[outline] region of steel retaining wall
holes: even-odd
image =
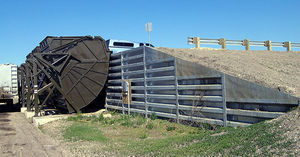
[[[290,108],[299,104],[299,99],[265,88],[205,67],[179,59],[147,47],[142,47],[131,50],[112,54],[110,59],[109,76],[107,86],[106,109],[120,110],[123,114],[128,113],[141,113],[147,116],[153,113],[160,117],[176,119],[178,121],[183,120],[200,122],[228,126],[246,126],[267,119],[275,118],[283,114]],[[122,94],[123,80],[131,80],[131,91],[132,103],[123,103],[124,95]],[[250,91],[252,90],[270,91],[271,96],[266,95],[266,99],[259,95],[257,99],[253,100],[256,91]],[[237,94],[233,91],[240,92],[239,90],[244,90],[246,97],[242,94]],[[250,88],[244,89],[240,86],[249,86]],[[283,98],[279,100],[273,100],[274,97]],[[237,87],[231,87],[236,85],[231,82],[237,82]],[[229,96],[225,96],[227,92]]]

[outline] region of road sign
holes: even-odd
[[[145,24],[145,29],[147,33],[148,31],[148,38],[149,48],[150,46],[150,33],[152,30],[152,23],[149,22]]]
[[[146,23],[145,26],[146,32],[151,32],[152,30],[152,23],[148,22],[150,23]]]

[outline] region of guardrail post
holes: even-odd
[[[195,43],[195,48],[200,48],[200,37],[194,37],[193,40],[194,45]]]
[[[250,44],[248,39],[244,39],[242,45],[245,46],[245,50],[249,51],[250,49]]]
[[[268,48],[268,51],[272,51],[272,44],[271,40],[266,41],[264,42],[264,46]]]
[[[284,45],[282,46],[287,48],[287,51],[291,51],[291,42],[289,41],[283,43]]]
[[[222,49],[226,49],[226,39],[225,38],[221,38],[220,40],[219,38],[219,45],[222,45]]]

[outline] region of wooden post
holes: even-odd
[[[222,45],[222,49],[226,50],[226,39],[225,38],[221,38],[220,40],[219,38],[219,45]]]
[[[123,90],[123,94],[122,92],[123,96],[123,103],[126,104],[127,104],[128,112],[129,116],[130,114],[130,104],[132,103],[131,88],[131,80],[127,79],[126,80],[122,80],[123,88],[122,86]]]
[[[30,70],[28,66],[29,65],[25,65],[26,77],[26,88],[25,86],[26,94],[26,101],[27,111],[30,111],[31,109],[31,98],[30,100],[31,94],[31,90],[30,81],[31,77],[30,74]]]
[[[291,51],[291,42],[290,41],[284,42],[283,48],[284,47],[288,48],[287,49],[287,51]]]
[[[24,86],[25,80],[24,76],[26,75],[24,75],[25,73],[23,68],[21,71],[21,79],[20,77],[21,81],[21,95],[22,93],[21,97],[22,103],[22,107],[25,107],[25,84]]]
[[[249,41],[248,39],[244,39],[242,45],[245,46],[245,50],[249,51],[250,50],[250,46]]]
[[[264,46],[268,48],[268,51],[272,51],[272,42],[269,40],[264,42]]]
[[[34,93],[34,101],[35,115],[33,116],[37,117],[39,112],[39,102],[38,98],[39,100],[38,95],[38,83],[37,68],[37,64],[35,62],[37,61],[33,61],[33,83],[34,89],[33,87]]]
[[[195,48],[200,48],[200,37],[194,37],[193,40],[194,45],[195,43]]]

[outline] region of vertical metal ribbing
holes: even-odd
[[[128,115],[130,115],[130,102],[131,90],[128,90],[127,93],[127,101],[128,111]],[[131,89],[131,87],[129,87],[127,88]],[[130,86],[131,86],[131,85],[130,84]]]
[[[225,80],[225,76],[227,75],[223,74],[221,78],[222,86],[222,97],[223,103],[222,101],[223,105],[223,126],[227,126],[227,113],[226,98],[226,91]]]
[[[143,54],[144,70],[144,91],[145,107],[145,117],[148,118],[148,107],[147,92],[147,73],[146,58],[146,51],[144,46],[143,49]]]
[[[124,61],[123,56],[123,52],[119,52],[121,53],[121,83],[122,89],[123,87],[123,82],[124,78],[123,73],[123,59]],[[121,94],[122,100],[122,114],[125,114],[125,111],[123,99],[124,99],[123,95],[123,88]]]
[[[175,81],[174,79],[175,83],[175,87],[176,91],[175,90],[176,94],[176,116],[177,120],[176,118],[177,123],[179,123],[179,107],[178,94],[179,96],[178,89],[178,84],[177,73],[177,69],[176,60],[174,59],[173,63],[174,61],[174,69]]]

